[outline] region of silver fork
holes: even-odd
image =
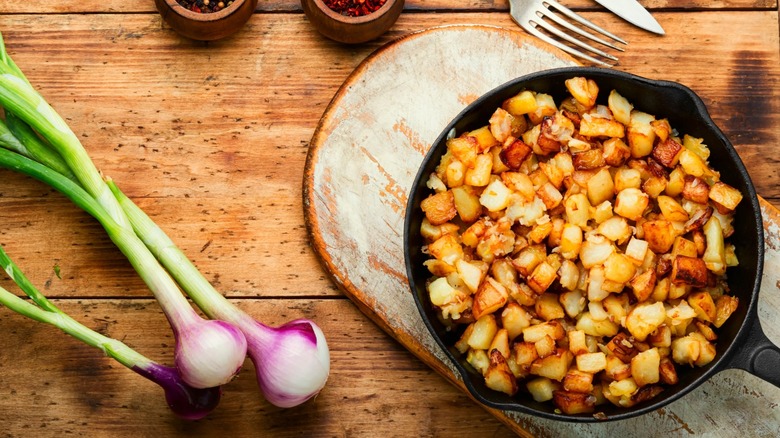
[[[604,58],[617,62],[618,58],[564,32],[561,28],[605,46],[622,52],[624,49],[591,33],[581,29],[558,15],[556,11],[568,19],[625,45],[626,41],[590,22],[554,0],[509,0],[510,6],[510,14],[513,20],[526,31],[540,39],[570,54],[587,60],[595,64],[609,67],[613,65],[550,37],[550,34]],[[540,28],[547,32],[542,32]]]

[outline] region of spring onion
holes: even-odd
[[[163,390],[169,407],[177,415],[185,419],[196,420],[204,417],[218,405],[221,397],[220,387],[204,388],[194,388],[183,381],[177,369],[159,364],[147,358],[120,341],[105,336],[92,330],[78,322],[62,311],[37,290],[0,246],[0,266],[8,275],[32,300],[35,304],[29,302],[0,287],[0,304],[22,315],[37,321],[52,325],[86,344],[97,348],[131,370],[160,386]]]
[[[0,36],[0,77],[0,104],[5,108],[5,112],[21,120],[43,137],[51,148],[59,154],[78,181],[79,185],[62,183],[70,187],[65,190],[83,201],[81,205],[103,225],[112,240],[128,259],[152,292],[164,311],[176,337],[175,362],[185,382],[196,388],[206,388],[221,385],[231,380],[239,371],[246,356],[246,339],[239,329],[224,321],[204,320],[192,308],[174,281],[134,232],[127,218],[94,164],[76,136],[58,114],[32,86],[7,53]]]
[[[136,235],[208,317],[231,323],[240,329],[247,341],[247,351],[256,368],[259,386],[268,401],[280,407],[293,407],[317,395],[326,383],[330,368],[329,350],[321,329],[312,320],[300,319],[278,327],[270,327],[255,320],[232,304],[212,286],[168,236],[108,178],[101,179],[102,187],[98,187],[92,171],[96,168],[76,137],[66,134],[71,131],[43,98],[32,89],[24,76],[0,46],[0,61],[6,60],[4,67],[0,62],[0,103],[10,112],[31,125],[44,140],[61,154],[67,165],[78,178],[78,182],[94,200],[98,201],[103,208],[98,211],[91,203],[77,202],[80,198],[72,193],[73,187],[57,177],[57,172],[48,173],[28,163],[16,169],[43,181],[62,192],[105,225],[114,226],[100,214],[107,212],[118,220],[117,229],[124,231],[128,222]],[[0,154],[0,165],[13,168],[12,160]],[[123,243],[116,243],[124,253]],[[110,201],[105,191],[106,187],[111,195]]]

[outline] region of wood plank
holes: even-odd
[[[156,13],[153,2],[137,2],[118,0],[83,0],[76,2],[64,2],[56,0],[38,0],[34,2],[3,2],[0,6],[0,13],[51,14],[76,13]],[[639,0],[643,5],[651,10],[666,9],[684,10],[759,9],[777,9],[777,0],[721,0],[717,1],[699,0]],[[461,2],[452,0],[406,0],[405,7],[406,11],[433,11],[484,10],[489,11],[508,10],[508,0],[470,0]],[[298,0],[270,0],[259,3],[256,10],[260,12],[303,12]],[[602,8],[590,0],[563,0],[559,3],[576,10],[598,10]]]
[[[2,437],[62,435],[101,437],[194,435],[203,436],[255,436],[269,433],[276,437],[315,436],[416,436],[422,429],[445,436],[489,434],[493,436],[511,436],[510,432],[453,387],[442,383],[440,377],[387,336],[379,331],[347,300],[238,300],[238,306],[273,326],[298,317],[313,318],[326,334],[331,352],[332,366],[328,384],[316,399],[294,409],[284,410],[273,407],[262,399],[257,388],[253,365],[249,360],[237,379],[225,386],[220,406],[206,419],[194,423],[179,420],[168,411],[160,389],[93,349],[48,326],[27,319],[0,307],[0,367],[3,371],[0,381],[0,411],[4,413]],[[56,301],[67,313],[100,332],[119,339],[148,356],[164,363],[171,363],[173,343],[169,328],[156,303],[148,300]]]

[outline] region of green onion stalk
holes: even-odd
[[[269,326],[257,321],[234,305],[215,289],[188,258],[153,220],[126,196],[121,191],[113,181],[107,178],[102,181],[103,187],[87,190],[96,200],[105,201],[104,188],[108,188],[112,196],[111,211],[115,213],[114,202],[129,221],[135,233],[152,253],[208,317],[234,324],[242,331],[247,341],[247,352],[254,363],[261,392],[269,402],[280,407],[294,407],[316,396],[324,386],[329,375],[330,365],[329,350],[323,332],[314,322],[307,319],[299,319],[277,327]],[[63,128],[50,106],[37,103],[46,109],[37,112],[30,110],[30,115],[22,118],[36,129],[40,135],[61,153],[68,166],[77,175],[95,167],[89,159],[75,136],[64,138],[69,142],[67,147],[56,147],[64,140],[58,131],[50,129],[49,124]],[[0,66],[0,104],[5,106],[8,99],[12,105],[17,99],[12,98],[19,92],[30,94],[30,88],[21,87],[19,83],[27,81],[8,55],[2,55],[9,63]],[[93,180],[84,181],[80,176],[79,181],[86,190]],[[24,107],[18,103],[10,108],[12,113]],[[2,76],[3,71],[10,76],[3,83]],[[67,185],[59,184],[62,189],[71,189]],[[77,154],[71,149],[80,149]],[[0,165],[7,165],[0,159]]]
[[[192,420],[201,419],[215,409],[221,399],[221,387],[193,388],[184,381],[176,368],[161,365],[137,352],[122,342],[98,333],[75,320],[49,301],[28,279],[0,246],[0,266],[7,274],[34,303],[28,302],[0,286],[0,304],[26,317],[55,327],[90,346],[97,348],[126,367],[160,386],[164,391],[168,405],[175,414],[185,419]]]
[[[206,388],[222,385],[232,380],[239,371],[246,356],[246,338],[234,325],[224,321],[203,319],[192,308],[174,281],[136,234],[123,210],[77,137],[58,114],[32,86],[7,53],[0,35],[0,78],[0,104],[5,109],[6,121],[12,120],[18,134],[30,144],[33,137],[27,128],[32,129],[45,140],[44,145],[56,151],[75,177],[78,184],[70,180],[67,175],[56,171],[58,164],[50,166],[30,154],[47,172],[37,169],[49,176],[49,184],[61,191],[98,220],[108,233],[111,239],[124,254],[153,293],[164,311],[176,337],[175,362],[185,381],[193,387]],[[8,149],[22,155],[28,155],[17,147]],[[11,166],[18,161],[6,156]],[[57,162],[57,155],[52,155],[52,159]]]

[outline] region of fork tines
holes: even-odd
[[[627,42],[587,20],[554,0],[510,0],[510,13],[514,21],[529,33],[546,42],[553,45],[566,52],[602,66],[610,66],[612,65],[551,37],[551,35],[590,52],[609,60],[618,61],[618,58],[583,41],[571,35],[575,34],[618,51],[623,51],[623,48],[603,39],[572,24],[574,22],[586,27],[617,42],[625,45]],[[565,16],[569,20],[562,18],[559,14]],[[571,34],[566,32],[562,29],[568,30]]]

